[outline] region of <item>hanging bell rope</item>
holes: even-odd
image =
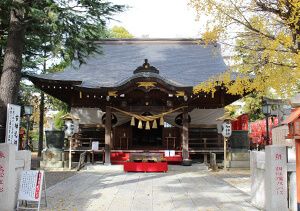
[[[119,112],[132,117],[140,121],[144,121],[145,122],[149,121],[153,121],[157,119],[160,119],[160,125],[163,125],[164,120],[163,118],[164,116],[172,113],[184,108],[187,108],[187,106],[183,106],[178,108],[169,110],[169,111],[154,115],[150,116],[144,116],[140,115],[130,112],[124,111],[120,109],[113,107],[109,107]],[[132,124],[132,120],[131,118],[131,122]]]

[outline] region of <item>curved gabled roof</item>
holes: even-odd
[[[71,67],[62,72],[35,76],[34,77],[50,80],[69,81],[82,81],[81,87],[96,88],[117,86],[129,80],[133,77],[137,77],[139,75],[133,76],[133,71],[143,63],[144,59],[148,59],[149,63],[153,66],[159,69],[159,75],[153,73],[149,75],[156,75],[169,83],[175,84],[178,86],[194,86],[208,79],[213,76],[225,71],[227,68],[221,55],[220,46],[217,44],[205,45],[198,39],[120,39],[115,39],[111,40],[106,40],[98,41],[103,53],[99,55],[92,55],[87,59],[86,64],[82,64],[78,69]]]

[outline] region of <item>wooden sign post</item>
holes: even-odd
[[[224,170],[228,169],[227,168],[226,161],[227,163],[227,148],[228,138],[231,136],[232,132],[231,122],[229,120],[225,120],[223,124],[222,123],[223,131],[222,129],[222,134],[224,138]]]

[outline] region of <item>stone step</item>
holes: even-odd
[[[123,165],[111,165],[97,164],[93,165],[91,164],[87,164],[84,169],[86,169],[88,171],[123,171]]]
[[[63,157],[62,157],[64,153],[65,152],[60,151],[50,150],[45,150],[47,151],[43,151],[42,154],[42,159],[48,161],[62,161],[63,159]]]
[[[250,168],[250,161],[229,161],[229,167],[232,168]]]
[[[64,166],[64,162],[62,161],[40,161],[40,167],[41,169],[56,168],[63,168]]]
[[[197,171],[208,170],[208,166],[207,165],[203,163],[200,164],[196,163],[198,164],[193,164],[190,166],[174,165],[168,165],[169,172],[170,171]]]
[[[250,152],[229,152],[228,156],[229,160],[234,161],[250,161]]]

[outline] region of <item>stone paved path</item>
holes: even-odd
[[[116,170],[103,170],[95,172],[83,171],[51,187],[47,190],[48,208],[43,210],[97,211],[107,210],[112,211],[136,211],[160,211],[177,210],[192,211],[196,210],[203,211],[228,210],[232,211],[251,210],[257,210],[248,203],[249,195],[236,188],[205,170],[198,170],[194,167],[182,167],[180,166],[175,168],[167,173],[126,173]]]

